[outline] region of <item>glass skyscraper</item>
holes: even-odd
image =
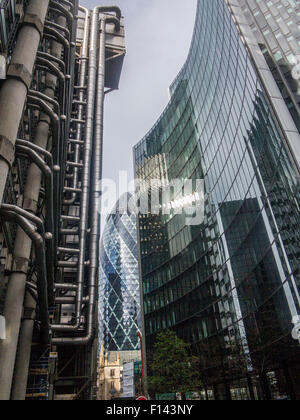
[[[299,129],[300,129],[300,33],[300,5],[299,1],[291,0],[262,1],[256,0],[242,0],[240,2],[243,12],[259,46],[266,59],[284,99]]]
[[[129,193],[127,197],[121,197],[111,214],[108,217],[102,238],[100,254],[101,265],[100,270],[100,291],[99,295],[100,299],[99,307],[100,321],[100,341],[105,351],[134,351],[140,349],[139,340],[136,333],[139,331],[140,319],[140,302],[137,243],[136,218],[135,213],[128,210],[126,203],[130,201],[131,197]]]
[[[170,328],[191,345],[192,352],[199,357],[202,380],[206,389],[213,392],[215,399],[268,399],[299,396],[300,355],[299,344],[292,336],[293,322],[300,312],[299,181],[299,133],[278,89],[274,90],[276,85],[262,53],[247,43],[241,31],[242,25],[237,18],[241,14],[230,0],[199,0],[193,39],[188,58],[182,70],[170,88],[171,100],[159,120],[134,149],[136,176],[146,185],[158,179],[162,181],[157,187],[160,191],[175,179],[205,179],[205,210],[203,223],[196,225],[187,224],[185,215],[174,210],[167,214],[139,213],[138,222],[140,254],[141,284],[143,291],[143,317],[147,356],[151,353],[157,332]],[[180,202],[181,192],[174,193],[171,200]],[[254,61],[253,54],[260,59],[259,66]],[[142,188],[138,184],[137,193],[142,193]]]

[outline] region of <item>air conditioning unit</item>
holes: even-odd
[[[4,317],[0,315],[0,340],[5,340],[6,338],[6,324],[5,319]]]

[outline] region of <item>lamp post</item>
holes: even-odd
[[[143,351],[143,347],[142,336],[139,330],[137,333],[137,337],[138,336],[140,340],[141,351],[141,355],[142,371],[142,390],[143,394],[145,393],[144,378],[144,368]]]

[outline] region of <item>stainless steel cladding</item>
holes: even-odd
[[[95,395],[98,327],[97,322],[99,237],[100,233],[99,182],[102,176],[103,112],[105,93],[118,87],[125,52],[123,19],[119,7],[97,7],[92,12],[80,6],[77,0],[39,0],[13,1],[0,2],[0,34],[0,58],[2,73],[0,84],[0,204],[0,307],[1,325],[5,330],[0,339],[0,400],[45,399],[93,399]]]

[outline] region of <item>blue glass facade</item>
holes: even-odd
[[[174,329],[181,338],[190,343],[193,352],[199,356],[204,384],[214,391],[215,398],[276,398],[283,395],[299,396],[299,344],[292,338],[293,318],[299,314],[300,263],[299,230],[299,185],[297,168],[289,153],[279,116],[275,114],[236,27],[225,0],[200,0],[198,4],[194,35],[188,59],[171,88],[172,99],[160,119],[135,148],[135,168],[137,177],[149,183],[158,177],[169,182],[175,179],[205,179],[205,216],[203,225],[187,226],[184,214],[163,215],[139,214],[140,254],[144,302],[144,319],[147,350],[149,355],[157,333],[168,328]]]
[[[100,321],[100,340],[104,347],[104,351],[133,351],[139,349],[139,341],[137,335],[139,330],[140,318],[140,304],[137,243],[136,220],[136,215],[123,206],[124,198],[123,196],[116,206],[112,214],[108,217],[102,238],[100,256],[101,263],[100,272],[100,291],[99,295],[100,299],[99,307]],[[128,196],[129,201],[132,196]]]

